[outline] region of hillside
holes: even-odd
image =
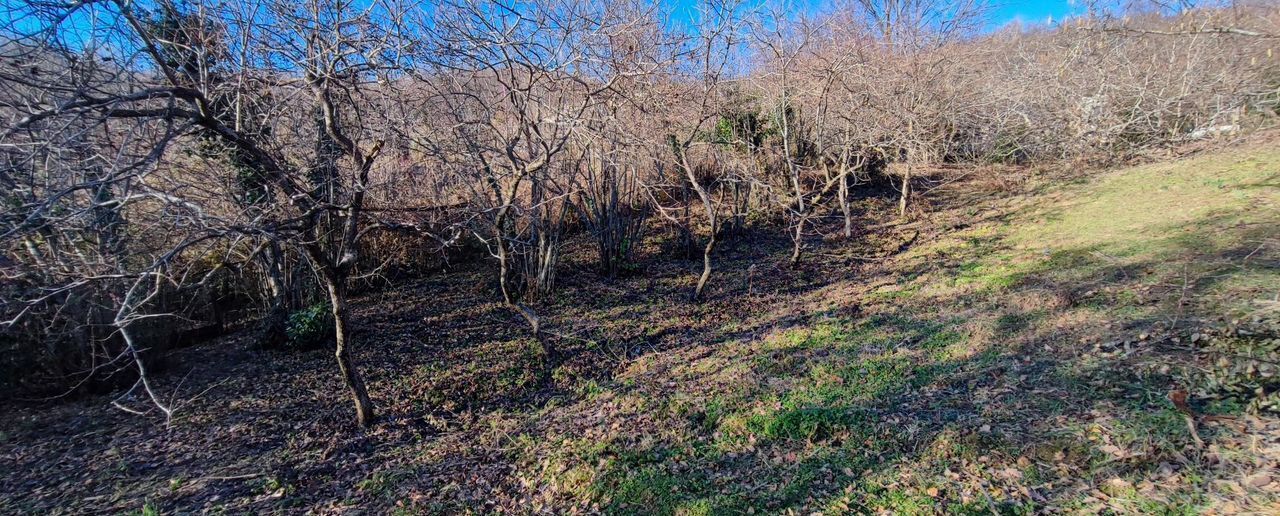
[[[562,289],[540,310],[550,336],[569,358],[548,382],[539,379],[540,352],[520,319],[496,302],[489,268],[468,268],[354,299],[355,350],[384,418],[368,431],[355,427],[329,352],[286,353],[257,350],[245,334],[176,352],[159,388],[181,402],[173,424],[112,409],[106,396],[8,407],[0,429],[0,513],[176,512],[580,512],[690,514],[759,513],[1028,513],[1032,512],[1217,513],[1280,511],[1280,420],[1266,408],[1251,410],[1252,387],[1240,395],[1210,380],[1237,369],[1269,393],[1277,386],[1259,327],[1276,329],[1280,274],[1280,149],[1271,140],[1140,166],[1079,174],[1071,181],[1021,172],[970,177],[929,191],[927,214],[906,225],[886,219],[892,199],[868,195],[857,202],[866,222],[856,239],[818,247],[798,269],[787,266],[790,241],[776,231],[749,232],[724,244],[706,303],[686,303],[698,262],[671,260],[667,234],[652,234],[637,258],[643,272],[610,282],[590,274],[586,250],[568,253]]]

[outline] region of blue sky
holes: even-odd
[[[1055,22],[1060,21],[1067,16],[1083,13],[1082,0],[985,0],[990,8],[988,15],[988,30],[993,30],[1011,23],[1021,23],[1025,25],[1037,25],[1044,24],[1051,19]],[[673,12],[668,13],[674,22],[687,21],[693,18],[693,9],[701,0],[654,0]],[[0,26],[21,26],[30,20],[13,20],[14,13],[26,11],[24,0],[0,0]],[[787,0],[790,6],[800,10],[822,10],[832,4],[833,0]],[[747,0],[748,4],[762,3],[770,0]]]
[[[989,29],[995,29],[1014,22],[1026,24],[1043,24],[1051,18],[1055,23],[1068,15],[1079,14],[1083,11],[1079,0],[989,0]],[[677,20],[691,18],[690,12],[693,7],[698,4],[700,0],[666,0],[666,4],[673,8],[672,17]],[[791,4],[800,9],[820,10],[833,2],[829,0],[791,0]]]
[[[991,23],[993,27],[999,27],[1011,22],[1018,21],[1031,24],[1043,24],[1051,17],[1056,22],[1069,15],[1082,13],[1082,9],[1077,2],[1069,0],[1029,0],[1025,1],[1004,1],[994,5],[991,14]]]

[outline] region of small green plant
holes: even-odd
[[[746,425],[756,434],[770,440],[800,440],[812,442],[820,442],[856,428],[866,422],[859,412],[849,409],[834,407],[801,407],[803,408],[784,409],[767,414],[751,416]]]
[[[376,472],[356,484],[357,489],[366,493],[370,493],[379,496],[388,496],[394,493],[395,488],[398,484],[411,475],[410,471],[391,470]]]
[[[276,476],[269,476],[263,479],[261,486],[261,493],[271,495],[278,495],[282,496],[292,494],[295,490],[295,486]]]
[[[292,312],[289,316],[286,327],[287,346],[292,349],[311,349],[320,347],[329,342],[334,333],[334,320],[327,304],[317,303],[303,309]]]

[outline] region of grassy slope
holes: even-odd
[[[928,221],[871,232],[854,242],[817,247],[801,270],[786,268],[786,241],[750,241],[722,248],[708,303],[684,304],[696,263],[681,264],[655,249],[646,249],[643,274],[609,283],[578,269],[563,277],[560,298],[539,306],[560,346],[574,355],[549,390],[538,385],[536,348],[515,316],[491,301],[488,270],[462,271],[365,297],[356,304],[360,359],[385,419],[373,432],[355,432],[328,353],[270,354],[235,340],[182,352],[182,367],[156,383],[190,401],[170,428],[108,408],[104,399],[81,400],[50,408],[16,407],[0,426],[0,512],[119,512],[149,505],[162,511],[489,512],[493,510],[681,514],[819,512],[973,513],[1051,511],[1187,512],[1277,509],[1277,482],[1262,482],[1280,463],[1280,422],[1269,416],[1200,423],[1205,448],[1194,444],[1183,418],[1166,399],[1170,389],[1189,386],[1205,357],[1177,339],[1221,317],[1237,317],[1257,309],[1252,300],[1280,295],[1280,150],[1259,146],[1111,172],[1014,196],[984,192],[980,180],[935,190]],[[1197,411],[1236,414],[1240,404],[1192,397]],[[869,213],[887,213],[889,208],[869,199]],[[918,232],[909,250],[890,254]]]
[[[987,513],[1041,510],[1151,512],[1196,512],[1207,508],[1276,510],[1275,484],[1259,487],[1261,473],[1277,466],[1274,420],[1250,420],[1244,434],[1269,444],[1246,453],[1241,436],[1226,427],[1201,427],[1210,448],[1195,447],[1182,417],[1165,398],[1169,390],[1183,385],[1184,366],[1194,361],[1165,338],[1206,323],[1200,317],[1233,316],[1256,309],[1251,301],[1280,294],[1280,266],[1275,239],[1280,233],[1280,151],[1256,148],[1116,171],[1086,181],[992,204],[950,200],[957,208],[933,216],[936,225],[959,227],[924,241],[864,279],[872,286],[816,293],[830,302],[798,328],[640,359],[619,376],[616,385],[596,390],[576,408],[586,414],[602,404],[627,414],[669,419],[638,438],[623,427],[601,425],[585,435],[562,435],[553,453],[533,442],[528,466],[542,468],[528,481],[542,485],[548,503],[589,500],[618,512],[705,513],[793,510]],[[1231,412],[1236,407],[1220,405],[1201,409]]]

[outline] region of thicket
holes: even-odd
[[[697,258],[703,267],[689,285],[692,301],[710,294],[718,243],[752,225],[789,234],[794,265],[831,229],[814,221],[831,216],[841,219],[836,236],[852,237],[859,225],[850,203],[856,189],[872,182],[895,185],[899,218],[915,216],[920,188],[966,167],[1122,160],[1156,148],[1248,130],[1275,118],[1280,98],[1280,69],[1274,50],[1280,11],[1265,3],[1166,10],[1157,5],[1102,9],[1049,25],[988,30],[980,3],[851,1],[808,14],[731,2],[709,2],[688,22],[671,21],[652,2],[542,0],[516,4],[462,0],[425,8],[413,2],[376,0],[357,10],[342,2],[111,1],[74,3],[4,2],[13,24],[0,31],[0,283],[5,387],[75,387],[113,376],[164,413],[171,411],[146,380],[164,349],[248,324],[267,348],[330,344],[362,425],[374,420],[374,408],[353,359],[348,299],[353,289],[384,288],[460,259],[492,264],[495,298],[525,318],[535,339],[544,331],[536,306],[555,290],[567,239],[591,240],[603,276],[629,273],[637,242],[662,230],[674,235],[676,259]],[[550,369],[562,358],[547,339],[540,339]]]

